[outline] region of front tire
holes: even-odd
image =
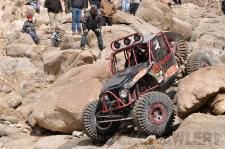
[[[142,96],[136,102],[133,109],[134,122],[138,129],[148,135],[154,135],[158,137],[159,137],[167,133],[171,132],[173,125],[173,124],[175,117],[175,113],[174,106],[172,101],[167,95],[160,92],[149,92]]]
[[[115,128],[116,130],[118,125],[112,123],[105,125],[99,125],[97,121],[97,115],[101,112],[97,110],[98,108],[98,101],[93,101],[84,109],[82,117],[82,123],[83,129],[85,133],[88,136],[93,140],[99,143],[103,143],[107,141],[115,132]]]

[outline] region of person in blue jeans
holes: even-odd
[[[122,0],[122,11],[126,12],[130,12],[130,0]]]
[[[81,16],[81,12],[85,4],[85,0],[71,0],[67,1],[69,2],[69,7],[71,7],[72,11],[72,31],[74,35],[76,33],[81,34],[81,22],[80,24]]]

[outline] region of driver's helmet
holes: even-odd
[[[53,46],[58,47],[59,47],[62,41],[62,34],[60,32],[56,31],[54,31],[51,36],[51,39]]]

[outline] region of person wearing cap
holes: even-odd
[[[102,16],[99,14],[98,13],[97,7],[94,5],[93,5],[90,10],[84,17],[82,21],[83,33],[81,40],[81,49],[84,50],[85,48],[85,44],[86,46],[88,32],[91,30],[94,32],[97,38],[98,42],[98,46],[101,51],[104,49],[103,43],[101,30],[102,26]]]
[[[63,10],[62,4],[62,0],[45,0],[45,6],[48,10],[48,12],[50,23],[50,30],[53,31],[57,28],[59,28],[61,24],[61,13]]]
[[[29,34],[35,43],[36,44],[40,44],[40,40],[39,37],[36,32],[33,22],[33,15],[34,15],[32,11],[30,10],[28,10],[26,14],[27,18],[27,20],[25,21],[22,29],[21,32]]]
[[[109,26],[112,26],[112,19],[113,15],[117,12],[116,4],[112,1],[114,0],[102,0],[101,3],[101,13],[103,17],[103,26],[106,26],[107,23]]]

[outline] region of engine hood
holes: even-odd
[[[123,87],[124,84],[128,82],[132,79],[134,78],[134,77],[138,72],[146,67],[147,67],[147,63],[143,63],[136,65],[128,68],[124,70],[120,71],[113,75],[113,77],[112,77],[106,81],[102,89],[101,93],[104,93],[105,91],[114,89]]]

